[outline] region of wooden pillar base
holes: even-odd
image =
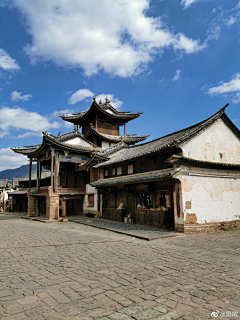
[[[59,198],[58,194],[49,194],[46,198],[46,219],[51,220],[58,220],[59,218]]]
[[[40,215],[39,213],[38,206],[38,198],[36,197],[28,196],[28,202],[27,217],[36,217]]]

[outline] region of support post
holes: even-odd
[[[98,127],[98,115],[96,114],[95,124],[95,128],[98,132],[97,125]]]
[[[37,164],[37,191],[41,190],[40,189],[39,173],[39,166],[40,164],[38,159]]]
[[[68,221],[66,217],[66,198],[62,198],[62,217],[61,222],[67,222]]]
[[[29,188],[31,194],[31,178],[32,164],[32,157],[30,157],[29,170]]]
[[[124,138],[126,135],[126,124],[124,122]]]
[[[54,180],[55,184],[54,191],[56,193],[58,193],[58,172],[59,168],[57,167],[59,167],[59,163],[57,161],[55,164],[55,171],[54,178],[55,182]]]
[[[39,191],[41,186],[41,181],[42,169],[41,162],[39,162]]]
[[[51,158],[51,187],[53,191],[53,171],[54,167],[53,169],[54,161],[54,156],[52,153]]]

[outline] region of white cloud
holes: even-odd
[[[1,68],[6,71],[20,70],[20,67],[15,61],[5,50],[0,48],[0,68]]]
[[[42,131],[46,131],[52,128],[56,128],[61,127],[59,123],[55,121],[51,123],[48,118],[41,115],[36,112],[28,111],[24,109],[17,107],[10,108],[3,105],[0,109],[0,138],[6,136],[10,136],[11,130],[26,130],[33,133],[34,136],[37,133],[41,133]],[[17,138],[24,137],[21,133]],[[23,134],[29,136],[28,132]]]
[[[50,115],[49,119],[51,120],[58,119],[59,119],[59,116],[64,115],[71,114],[75,111],[74,110],[66,109],[65,110],[55,111],[51,114]],[[73,124],[66,121],[61,121],[61,125],[62,127],[71,128],[73,127]]]
[[[11,100],[14,101],[22,100],[23,101],[28,101],[31,97],[32,99],[32,95],[30,94],[22,95],[22,92],[19,92],[15,91],[11,93]]]
[[[62,115],[71,114],[75,111],[74,110],[68,109],[63,109],[65,110],[55,111],[50,115],[51,120],[52,119],[55,119]]]
[[[28,164],[28,161],[27,157],[20,154],[15,153],[9,148],[3,148],[1,149],[0,150],[0,160],[1,158],[0,165],[0,171],[6,170],[9,169],[14,169],[20,167],[20,166]]]
[[[187,8],[194,3],[201,1],[202,0],[182,0],[181,3],[184,7],[186,9]]]
[[[224,82],[219,85],[220,86],[210,88],[207,93],[211,95],[218,95],[227,94],[229,93],[234,95],[233,101],[236,103],[240,101],[240,73],[235,73],[237,74],[234,74],[229,82]]]
[[[120,100],[117,99],[119,98],[114,98],[114,94],[107,94],[103,93],[96,96],[96,100],[98,103],[101,98],[102,103],[104,103],[106,98],[107,97],[110,101],[110,105],[112,105],[115,109],[119,109],[122,105],[124,103]]]
[[[177,70],[176,71],[176,72],[172,80],[172,81],[176,81],[181,78],[181,70],[179,69]]]
[[[188,54],[197,52],[205,47],[197,40],[190,39],[182,33],[174,33],[163,24],[160,17],[150,17],[145,14],[150,6],[150,0],[103,0],[99,1],[95,0],[82,1],[76,0],[67,1],[63,0],[43,0],[39,1],[25,0],[13,0],[13,4],[19,9],[26,19],[28,26],[28,31],[33,41],[24,48],[32,63],[40,61],[52,61],[58,65],[68,67],[82,68],[87,76],[95,74],[102,70],[113,75],[124,77],[135,75],[145,70],[147,64],[161,55],[164,49],[172,48],[176,51]]]
[[[72,95],[69,99],[68,102],[68,104],[74,105],[74,104],[87,98],[88,97],[93,97],[94,95],[94,93],[87,89],[80,89],[78,90],[74,93]]]
[[[208,34],[206,41],[213,40],[211,39],[216,39],[216,40],[220,37],[221,29],[219,26],[216,26],[212,27],[212,28],[208,30],[207,34]]]
[[[87,99],[85,98],[93,97],[94,95],[94,93],[88,89],[80,89],[73,93],[71,97],[69,98],[68,103],[73,105],[78,102]],[[123,103],[123,102],[119,100],[120,99],[114,97],[114,94],[107,94],[103,93],[96,96],[96,100],[98,103],[101,98],[102,104],[103,102],[104,104],[106,96],[110,102],[110,104],[115,108],[117,109],[120,108]],[[70,110],[65,110],[66,112],[63,112],[64,110],[63,110],[59,112],[62,112],[62,114],[65,114],[71,113],[74,111]],[[60,114],[57,110],[57,114],[59,114],[60,116]]]
[[[226,22],[226,25],[229,26],[233,25],[236,21],[238,19],[236,17],[230,16]]]

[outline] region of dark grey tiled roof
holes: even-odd
[[[41,179],[45,179],[50,177],[51,176],[51,172],[49,171],[43,171],[41,174]],[[36,172],[32,174],[31,175],[31,180],[37,180],[37,172]],[[26,177],[19,179],[19,182],[23,181],[27,181],[29,180],[29,176],[26,176]]]
[[[95,166],[94,168],[104,167],[112,164],[129,160],[150,154],[154,153],[168,147],[174,146],[178,146],[182,143],[188,140],[201,131],[205,130],[206,128],[218,119],[222,117],[223,120],[233,127],[234,131],[238,130],[224,112],[227,105],[225,107],[209,118],[193,126],[187,128],[165,136],[152,141],[134,146],[123,148],[116,153],[109,155],[109,160]],[[240,133],[238,133],[238,134],[240,138]]]
[[[34,146],[23,148],[12,148],[13,152],[20,153],[26,155],[35,154],[43,149],[44,149],[45,141],[46,141],[53,145],[58,146],[64,150],[69,150],[75,152],[94,153],[101,155],[100,151],[102,151],[102,149],[98,147],[96,147],[83,136],[83,134],[70,132],[70,134],[63,135],[59,137],[54,136],[45,132],[43,132],[43,141],[41,145]],[[89,142],[91,144],[88,146],[81,146],[70,144],[68,144],[65,142],[75,137],[80,137]]]
[[[120,142],[118,143],[113,146],[106,149],[103,149],[101,152],[101,154],[107,157],[108,157],[113,154],[117,154],[115,153],[121,150],[130,147],[124,142]]]
[[[73,130],[73,131],[67,133],[59,136],[55,136],[50,134],[48,134],[48,136],[55,140],[59,142],[65,142],[71,140],[75,138],[80,138],[82,139],[88,143],[92,146],[94,146],[94,144],[86,139],[86,137],[81,133],[77,130]]]
[[[90,184],[93,186],[96,187],[100,187],[117,185],[122,184],[141,183],[159,180],[166,178],[172,177],[172,176],[180,171],[180,169],[169,169],[165,170],[159,170],[137,174],[132,174],[130,175],[111,178],[105,179],[101,179]]]
[[[125,119],[134,119],[140,116],[143,113],[137,112],[139,113],[134,113],[132,114],[128,112],[120,112],[111,106],[109,102],[108,103],[98,104],[94,99],[93,102],[91,106],[88,110],[81,112],[77,114],[68,115],[64,115],[60,116],[63,120],[72,122],[79,120],[87,115],[93,107],[95,107],[104,113],[114,118]],[[108,109],[111,110],[111,113],[107,111]]]
[[[213,167],[220,167],[218,168],[227,167],[238,168],[236,169],[240,170],[240,164],[229,163],[219,162],[207,161],[196,159],[186,157],[177,155],[173,155],[167,160],[166,161],[170,163],[179,165],[180,164],[185,164],[190,165],[188,164],[196,165],[198,164],[202,166]]]
[[[127,144],[136,143],[147,139],[149,137],[147,136],[137,136],[133,135],[123,136],[118,136],[101,133],[97,131],[94,127],[90,127],[86,137],[90,136],[92,134],[96,135],[100,137],[104,140],[115,142],[119,142],[122,140]]]
[[[27,189],[23,189],[25,190],[17,190],[8,192],[9,195],[20,195],[27,194]]]

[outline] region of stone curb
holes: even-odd
[[[128,232],[118,230],[106,227],[99,226],[95,225],[92,225],[88,223],[82,221],[69,219],[70,222],[78,223],[81,224],[86,225],[88,226],[97,228],[107,230],[113,232],[130,236],[144,240],[149,241],[163,238],[176,237],[180,236],[184,236],[184,234],[182,235],[178,233],[179,234],[171,234],[151,237],[147,237],[141,236]]]

